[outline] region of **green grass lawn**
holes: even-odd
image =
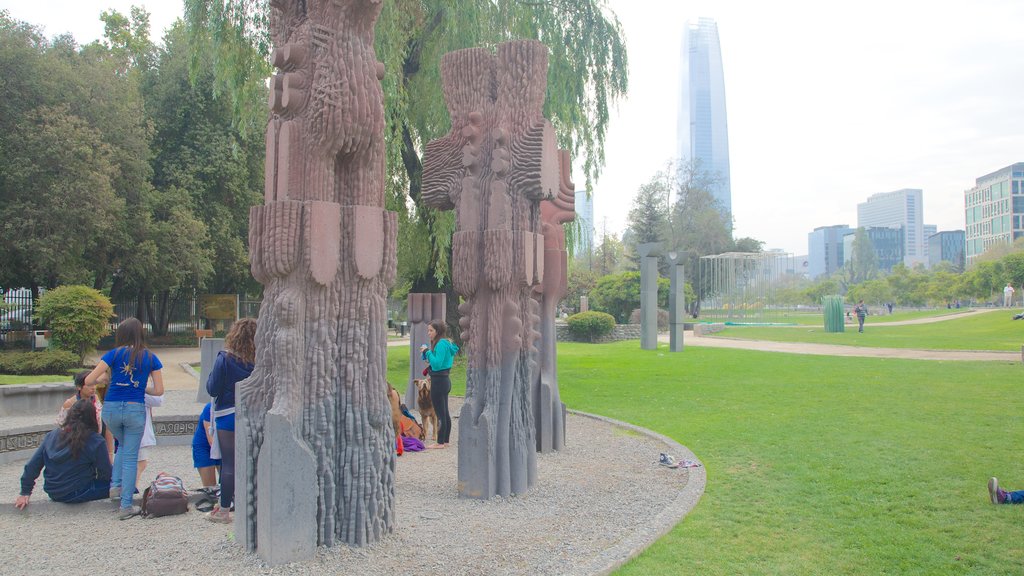
[[[15,384],[51,383],[58,382],[72,382],[72,376],[68,375],[51,375],[29,376],[5,375],[0,375],[0,385]]]
[[[923,324],[896,326],[877,324],[897,320],[897,316],[868,316],[864,333],[858,333],[856,324],[847,324],[845,333],[827,333],[821,325],[796,328],[790,327],[729,327],[714,335],[723,337],[790,342],[800,342],[873,347],[929,349],[942,350],[972,350],[1019,351],[1024,343],[1024,321],[1012,321],[1012,311],[999,310],[988,313],[962,317],[955,317],[938,322]]]
[[[685,520],[617,574],[865,574],[1022,574],[1024,546],[1020,538],[1024,507],[991,506],[985,485],[989,475],[998,475],[1005,485],[1024,487],[1024,463],[1015,452],[1023,439],[1024,399],[1020,392],[1022,366],[1018,363],[939,362],[797,355],[692,347],[681,353],[640,350],[637,341],[601,345],[559,344],[560,394],[569,407],[626,421],[666,434],[692,449],[706,466],[708,481],[704,496]],[[399,373],[408,351],[392,349],[388,373]],[[453,375],[454,386],[464,390],[464,375]]]
[[[969,309],[965,308],[954,310],[943,309],[925,309],[921,310],[907,309],[896,309],[892,315],[872,316],[876,321],[882,321],[886,322],[911,320],[921,318],[934,317],[966,313]],[[810,326],[816,326],[820,327],[824,325],[823,314],[816,312],[786,311],[775,311],[764,321],[775,323],[787,323]],[[730,321],[721,313],[719,317],[706,319],[712,322],[719,322]],[[743,318],[737,318],[731,321],[745,322]],[[869,306],[869,310],[879,312],[880,310]],[[750,322],[757,322],[751,318]]]

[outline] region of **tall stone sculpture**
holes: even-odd
[[[270,0],[274,66],[280,70],[271,81],[267,144],[265,205],[251,209],[250,244],[252,273],[265,287],[256,339],[257,361],[253,375],[237,387],[237,478],[236,533],[240,541],[273,565],[313,556],[317,545],[373,543],[394,529],[395,441],[386,394],[386,291],[395,279],[396,215],[384,210],[382,65],[377,62],[373,48],[374,28],[381,0]]]
[[[410,372],[407,384],[405,399],[406,406],[413,409],[418,407],[416,387],[412,385],[414,379],[422,378],[423,371],[427,364],[422,358],[420,346],[428,342],[427,329],[431,321],[435,319],[446,321],[446,293],[410,293],[407,297],[407,315],[410,326],[409,338],[410,360]]]
[[[461,497],[482,498],[526,492],[536,479],[536,459],[530,385],[535,362],[539,304],[532,297],[532,287],[542,280],[544,255],[539,202],[556,196],[559,178],[558,155],[552,126],[542,115],[548,60],[547,47],[533,40],[499,44],[496,55],[481,47],[448,53],[442,59],[443,88],[452,126],[448,135],[429,143],[425,151],[422,196],[430,206],[456,210],[457,227],[453,239],[452,276],[455,289],[463,298],[460,323],[467,359],[466,400],[460,412],[458,490]]]
[[[531,397],[533,401],[537,450],[542,453],[563,449],[565,441],[565,419],[566,407],[561,401],[557,382],[555,317],[557,304],[567,293],[568,256],[565,245],[565,234],[562,224],[575,219],[575,186],[571,179],[571,158],[568,151],[560,150],[560,184],[557,196],[551,200],[541,202],[541,217],[544,240],[544,271],[542,283],[534,287],[536,297],[540,299],[541,344],[540,349],[539,369],[533,379]]]

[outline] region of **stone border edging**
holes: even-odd
[[[631,559],[637,556],[670,531],[694,508],[703,494],[706,484],[706,470],[702,462],[700,467],[685,469],[689,475],[685,486],[674,500],[667,504],[653,520],[644,533],[635,533],[630,537],[607,549],[591,559],[591,573],[600,576],[605,576],[612,573]],[[571,409],[566,409],[569,413],[592,419],[641,434],[665,443],[682,458],[700,461],[693,452],[672,438],[633,424],[598,415]]]

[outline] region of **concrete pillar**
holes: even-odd
[[[670,252],[667,256],[669,267],[670,284],[669,309],[670,352],[682,352],[684,347],[684,328],[686,304],[685,299],[685,291],[684,270],[681,261],[681,255],[675,252]]]

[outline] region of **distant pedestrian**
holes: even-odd
[[[891,315],[893,313],[893,309],[894,307],[893,303],[890,302],[886,304],[888,311],[888,313]]]
[[[854,312],[857,318],[859,326],[858,332],[862,333],[864,330],[864,324],[867,313],[867,309],[863,301],[864,300],[859,300],[857,305],[854,308]]]
[[[1008,307],[1012,306],[1013,299],[1013,295],[1015,290],[1009,282],[1003,290],[1004,298],[1003,303],[1004,307]]]

